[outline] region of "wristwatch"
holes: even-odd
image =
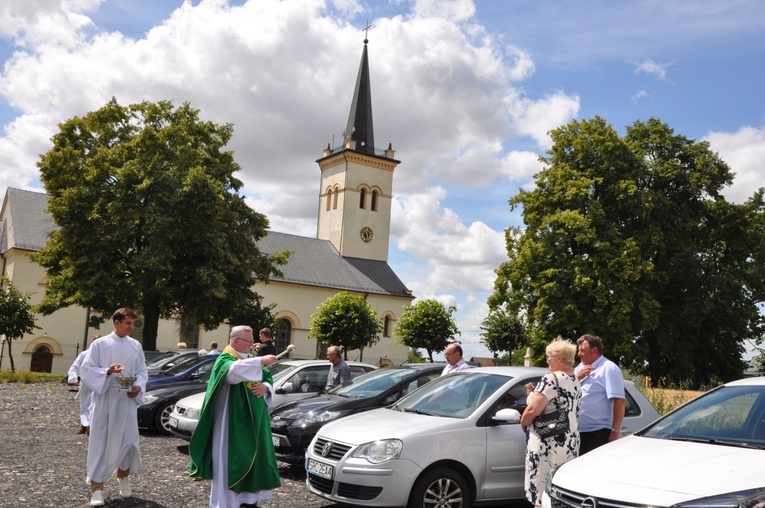
[[[611,428],[611,433],[617,432],[615,433],[620,433],[620,429],[616,428]]]

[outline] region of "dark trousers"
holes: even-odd
[[[581,441],[579,455],[580,456],[592,450],[609,442],[610,428],[609,428],[588,432],[580,432],[580,437]]]

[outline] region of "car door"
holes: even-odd
[[[526,436],[519,423],[496,422],[491,419],[498,410],[508,408],[518,410],[520,414],[525,408],[525,385],[530,382],[535,384],[539,381],[540,375],[518,380],[500,396],[487,412],[483,420],[486,432],[486,465],[483,485],[478,484],[479,496],[482,491],[482,499],[494,499],[523,498],[525,494],[524,486],[525,466]]]

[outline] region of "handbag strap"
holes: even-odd
[[[558,394],[558,398],[562,398],[565,400],[566,406],[565,404],[565,408],[568,412],[569,408],[569,404],[568,397],[562,397],[561,394],[561,388],[559,384],[557,376],[555,372],[551,372],[553,375],[555,380],[556,390]]]

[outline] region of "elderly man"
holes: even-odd
[[[621,426],[624,418],[626,402],[623,375],[618,366],[603,356],[603,343],[600,337],[590,334],[581,336],[577,341],[578,355],[582,361],[575,369],[575,373],[582,386],[582,397],[579,415],[580,447],[580,455],[609,442],[619,438]]]
[[[258,502],[272,498],[272,489],[280,487],[280,479],[274,451],[267,406],[272,402],[273,390],[271,373],[263,367],[272,364],[277,360],[274,355],[250,357],[250,349],[253,342],[253,330],[248,326],[236,326],[231,329],[229,344],[217,358],[211,373],[198,425],[192,437],[189,447],[191,459],[189,474],[196,479],[211,479],[210,508],[234,508],[256,506]]]
[[[137,407],[145,402],[146,383],[148,375],[141,343],[129,336],[133,329],[137,314],[133,309],[121,308],[113,313],[114,332],[92,343],[80,369],[81,383],[93,392],[92,413],[87,459],[87,480],[91,486],[91,506],[104,506],[103,486],[105,481],[116,472],[119,486],[119,493],[124,498],[133,496],[129,481],[129,473],[138,471],[141,463],[137,417]],[[116,378],[121,376],[136,377],[129,391],[124,391]]]
[[[326,356],[331,364],[326,383],[325,390],[329,390],[341,384],[350,379],[351,375],[349,367],[342,357],[341,349],[337,346],[331,346],[327,349]]]
[[[447,361],[447,365],[443,370],[441,376],[451,373],[471,368],[463,358],[463,351],[460,345],[456,343],[451,343],[446,348],[444,354]]]

